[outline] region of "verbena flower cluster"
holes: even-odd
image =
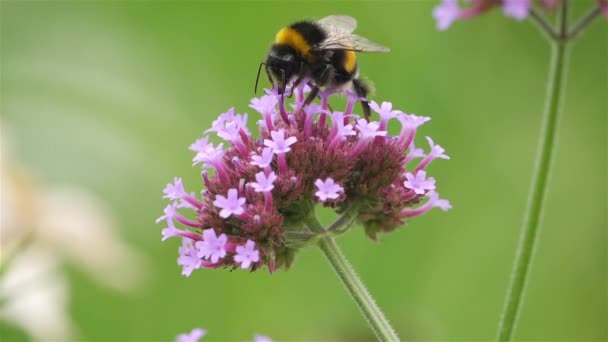
[[[296,243],[290,237],[290,232],[309,232],[302,223],[317,202],[340,213],[356,208],[356,218],[371,238],[375,238],[378,232],[389,232],[404,224],[406,219],[423,214],[435,206],[447,211],[450,206],[449,201],[439,198],[434,178],[427,175],[426,168],[435,159],[449,159],[442,147],[427,137],[430,150],[427,154],[413,145],[417,129],[430,119],[394,110],[390,102],[370,103],[371,107],[379,116],[379,121],[368,121],[352,112],[359,97],[347,91],[347,104],[344,112],[330,110],[329,99],[335,93],[329,89],[320,93],[320,103],[313,103],[303,107],[304,100],[310,89],[305,85],[287,91],[295,93],[295,100],[279,95],[276,90],[267,90],[265,95],[251,100],[250,106],[263,116],[258,122],[259,137],[253,136],[247,126],[248,114],[236,114],[234,107],[219,116],[204,134],[212,133],[224,141],[216,144],[207,136],[195,141],[189,148],[195,153],[192,165],[203,166],[201,175],[204,188],[199,194],[186,191],[181,178],[176,178],[164,188],[164,197],[171,202],[157,222],[166,222],[162,240],[177,236],[182,238],[178,262],[183,268],[182,274],[188,276],[196,269],[225,267],[256,270],[266,265],[270,272],[289,266],[297,249]],[[387,130],[389,123],[400,126],[400,132],[392,137]],[[286,102],[291,102],[292,111],[286,108]]]
[[[501,8],[504,15],[519,20],[523,20],[529,15],[534,4],[547,11],[552,11],[565,0],[475,0],[463,1],[468,4],[464,7],[459,6],[459,0],[442,0],[440,5],[436,6],[433,11],[433,16],[436,21],[438,29],[445,30],[455,21],[473,18],[493,8]],[[599,7],[604,15],[608,16],[608,0],[597,0]]]

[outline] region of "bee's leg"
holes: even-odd
[[[353,87],[357,95],[362,98],[361,103],[363,112],[366,120],[369,122],[371,116],[371,112],[369,104],[366,98],[369,92],[369,88],[360,78],[356,78],[352,80]]]
[[[304,107],[310,104],[317,96],[319,91],[319,87],[317,86],[313,86],[311,89],[310,93],[309,93],[304,102],[303,107]]]
[[[309,81],[308,84],[311,88],[312,89],[316,87],[319,88],[315,84]],[[327,103],[328,108],[332,113],[333,111],[332,107],[328,104]],[[317,97],[318,97],[320,101],[322,101],[322,97],[319,95],[318,94],[318,89],[317,92]],[[309,103],[313,101],[311,99]]]
[[[293,95],[295,90],[298,86],[303,80],[305,78],[304,75],[301,74],[294,82],[292,86],[291,91],[288,97],[291,98]]]

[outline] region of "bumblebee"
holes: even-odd
[[[300,84],[303,80],[307,80],[312,89],[304,103],[304,107],[314,100],[320,88],[333,89],[339,91],[350,90],[356,93],[360,98],[365,98],[369,92],[369,86],[359,78],[359,70],[355,52],[389,52],[389,49],[365,38],[352,33],[357,26],[356,20],[350,16],[338,15],[331,15],[316,21],[299,21],[281,29],[277,34],[274,43],[271,47],[265,62],[261,62],[256,81],[256,91],[261,68],[263,64],[270,82],[274,85],[276,78],[279,93],[284,94],[286,85],[293,80],[294,87]],[[361,100],[362,107],[366,118],[370,116],[369,104],[365,100]]]

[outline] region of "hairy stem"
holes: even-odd
[[[320,238],[318,244],[329,262],[366,319],[379,341],[399,341],[399,338],[394,330],[364,285],[355,272],[352,266],[343,254],[331,235]],[[311,211],[306,220],[306,223],[313,232],[320,233],[326,232],[315,216],[314,211]],[[344,223],[348,223],[346,219]],[[339,227],[334,228],[339,230]]]
[[[561,100],[565,83],[565,76],[567,65],[567,57],[568,51],[567,40],[559,37],[552,39],[551,62],[549,72],[547,96],[541,126],[540,138],[532,181],[519,242],[517,248],[510,281],[499,325],[497,341],[511,341],[519,314],[539,231],[539,226],[546,197],[549,177],[557,139],[557,128],[559,119]],[[565,37],[567,25],[567,1],[561,6],[559,25],[559,36]]]

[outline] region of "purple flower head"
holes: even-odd
[[[260,260],[259,251],[255,249],[255,242],[251,240],[247,240],[246,244],[243,246],[236,246],[236,253],[234,257],[234,261],[239,264],[242,269],[248,269],[252,263],[256,263]]]
[[[395,230],[411,219],[437,207],[448,210],[450,204],[435,193],[436,184],[426,167],[433,159],[447,159],[444,149],[429,139],[430,148],[415,148],[416,133],[429,118],[403,113],[388,102],[372,102],[374,121],[368,121],[353,114],[352,110],[359,98],[355,93],[348,93],[346,108],[334,111],[328,104],[336,89],[327,89],[319,93],[320,100],[304,106],[304,100],[311,90],[301,84],[293,91],[288,87],[285,94],[295,94],[291,97],[278,95],[276,88],[250,102],[250,107],[261,113],[262,120],[257,132],[251,134],[246,129],[246,115],[237,115],[234,108],[221,115],[207,132],[215,132],[227,141],[216,146],[204,136],[189,147],[196,155],[193,162],[215,171],[202,170],[201,175],[202,190],[191,194],[185,189],[181,178],[176,178],[164,188],[163,195],[169,202],[158,222],[167,221],[162,231],[163,241],[177,235],[182,238],[178,261],[186,276],[198,269],[220,268],[257,270],[267,266],[270,272],[290,266],[298,250],[307,244],[296,233],[310,233],[301,222],[317,203],[341,213],[356,207],[355,219],[370,237]],[[392,136],[387,132],[387,124],[392,118],[400,121],[402,128],[399,134]]]
[[[209,260],[213,263],[217,263],[221,259],[225,257],[227,253],[226,246],[228,239],[226,235],[222,234],[218,237],[216,234],[214,229],[210,228],[203,231],[202,234],[202,240],[195,243],[195,247],[197,248],[197,257]]]
[[[229,189],[227,193],[227,197],[220,195],[216,195],[216,199],[213,203],[214,206],[221,209],[219,216],[223,218],[227,218],[234,214],[235,215],[239,215],[244,213],[243,205],[246,203],[246,199],[243,197],[238,197],[238,189]]]
[[[282,154],[291,151],[290,146],[297,142],[297,138],[293,136],[285,139],[285,129],[281,129],[277,131],[272,131],[270,132],[272,139],[264,139],[264,145],[272,149],[274,154]]]
[[[338,184],[336,184],[332,178],[328,178],[324,181],[318,178],[315,182],[315,186],[318,188],[314,195],[323,203],[329,199],[334,200],[339,198],[341,192],[344,192],[344,189]]]
[[[186,333],[178,335],[175,340],[175,342],[199,342],[200,339],[206,335],[206,330],[205,330],[198,328],[194,328],[190,333]]]
[[[262,171],[255,174],[256,182],[250,182],[249,185],[257,192],[271,192],[274,187],[273,183],[275,182],[278,177],[275,172],[271,172],[267,175]]]

